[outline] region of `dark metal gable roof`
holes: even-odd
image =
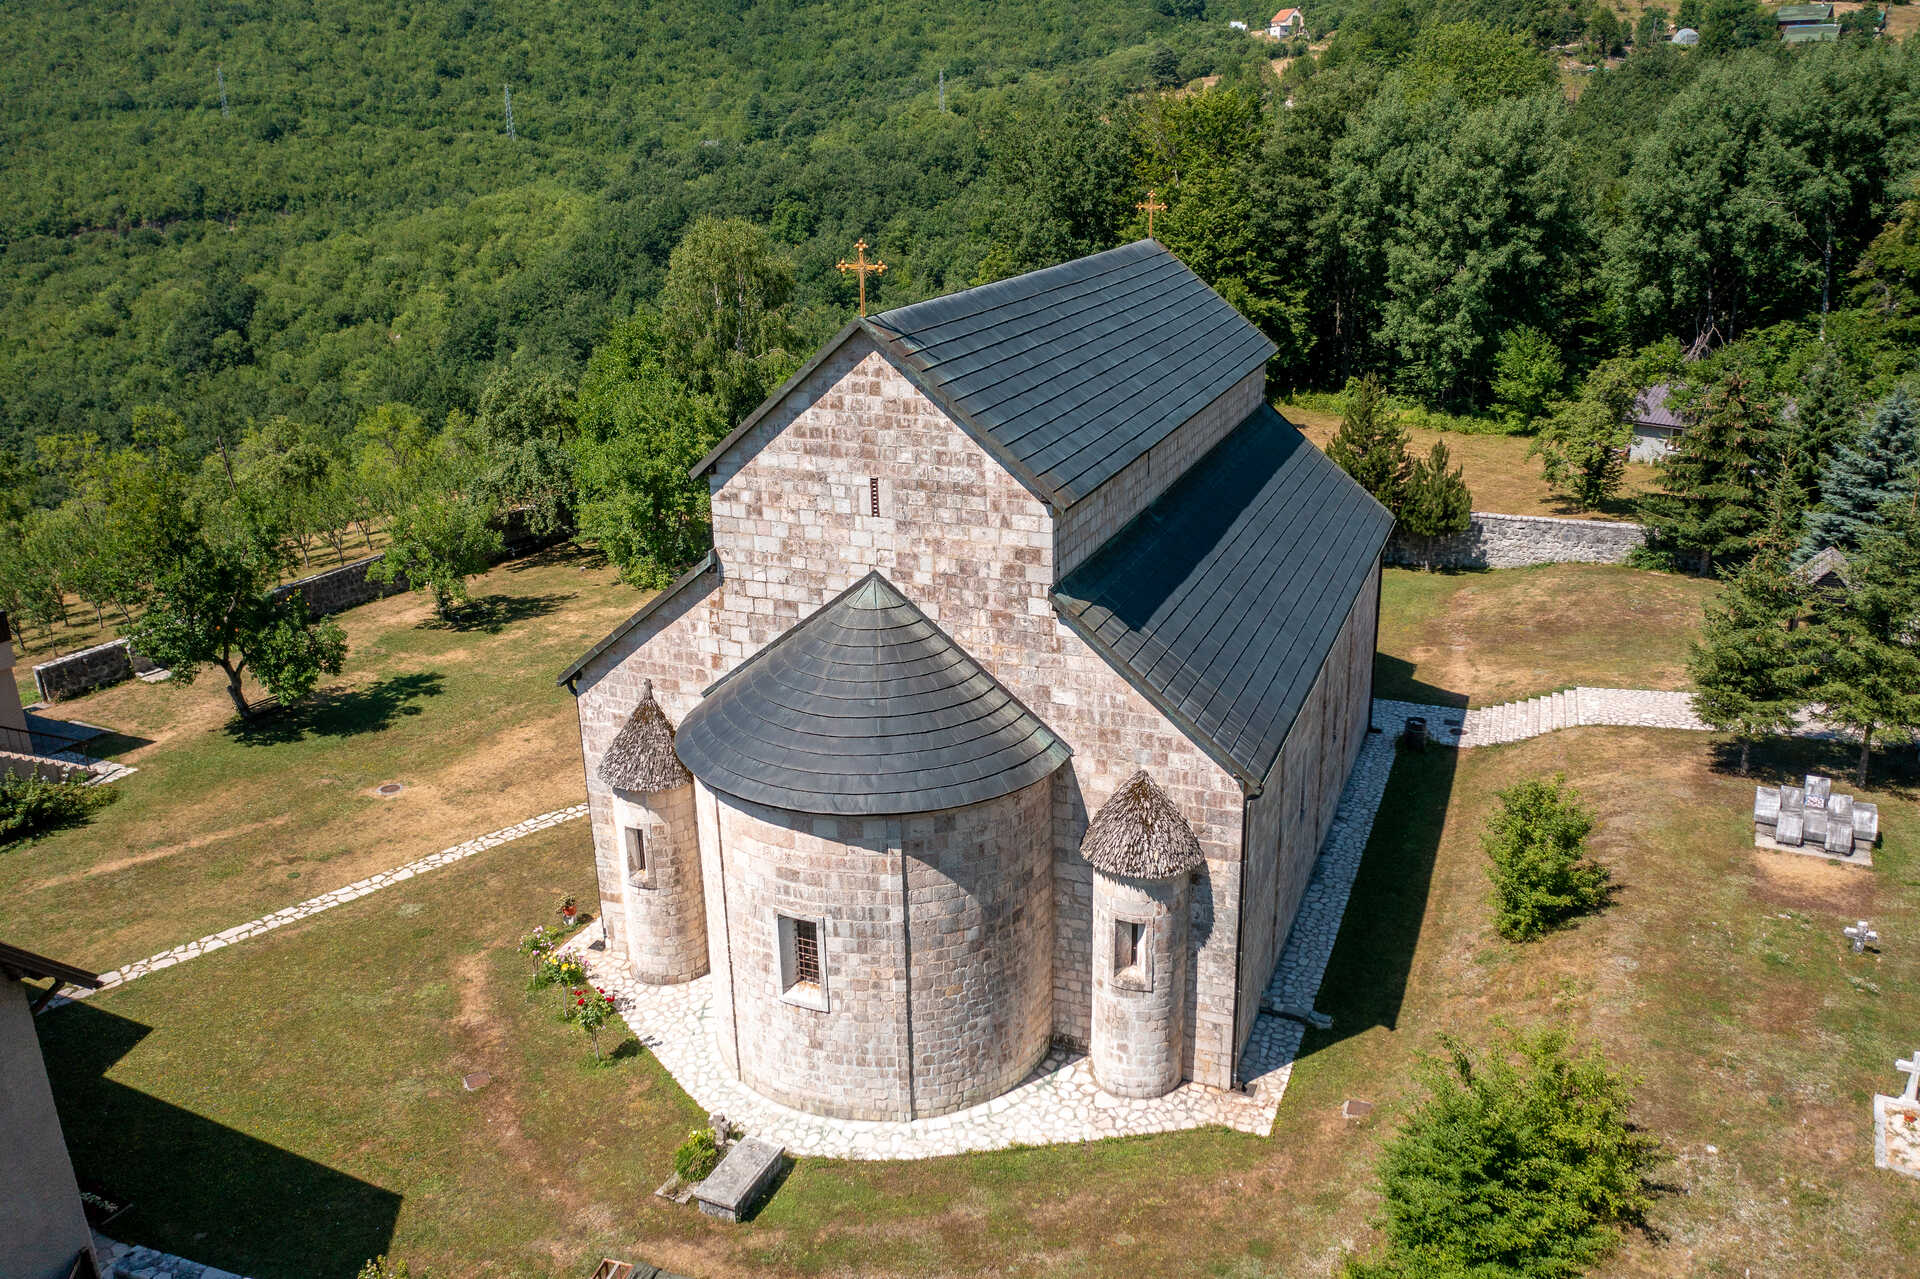
[[[1058,587],[1052,596],[1064,619],[1251,791],[1263,784],[1359,592],[1372,572],[1393,524],[1391,515],[1275,411],[1263,406]]]
[[[683,764],[708,787],[745,800],[797,812],[864,816],[918,813],[968,805],[1003,796],[1052,774],[1069,756],[1068,748],[1000,683],[876,571],[788,631],[711,688],[679,728],[676,745]]]
[[[1031,491],[1058,510],[1070,507],[1141,456],[1276,353],[1272,343],[1162,246],[1150,240],[851,322],[692,469],[693,476],[704,474],[856,332],[866,332],[912,381]]]
[[[1150,239],[986,286],[881,313],[867,322],[945,404],[991,438],[1034,477],[1043,495],[1059,509],[1075,504],[1163,439],[1276,353],[1274,345],[1167,250]]]
[[[0,943],[0,970],[22,979],[52,979],[57,983],[64,983],[98,989],[102,984],[97,974],[5,943]]]

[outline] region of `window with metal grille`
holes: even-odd
[[[811,921],[795,921],[794,936],[794,984],[818,986],[820,981],[820,957],[817,924]]]
[[[870,514],[875,517],[880,516],[880,482],[878,477],[870,477],[869,484],[870,508]]]
[[[821,939],[822,926],[820,920],[777,915],[780,988],[786,1000],[824,1011],[828,1006]]]

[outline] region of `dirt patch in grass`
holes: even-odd
[[[1719,588],[1711,581],[1609,565],[1566,564],[1468,573],[1442,573],[1389,568],[1384,573],[1376,692],[1381,696],[1453,704],[1487,705],[1576,686],[1685,689],[1688,646],[1699,631],[1704,604]]]
[[[1445,442],[1453,463],[1459,466],[1471,493],[1474,510],[1521,515],[1610,520],[1638,520],[1638,497],[1658,489],[1659,470],[1651,465],[1629,464],[1621,495],[1597,510],[1585,510],[1552,491],[1541,475],[1539,459],[1528,456],[1531,437],[1440,432],[1417,427],[1409,429],[1410,449],[1424,457],[1436,442]],[[1340,426],[1340,418],[1335,414],[1282,404],[1279,412],[1298,426],[1316,446],[1324,449]]]

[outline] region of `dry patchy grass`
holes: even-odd
[[[1629,464],[1623,494],[1600,510],[1583,510],[1552,491],[1541,476],[1539,460],[1528,456],[1530,437],[1433,431],[1423,428],[1409,428],[1410,448],[1419,456],[1427,455],[1436,441],[1445,443],[1454,463],[1460,467],[1472,495],[1474,510],[1509,514],[1571,518],[1635,520],[1638,496],[1656,490],[1659,470],[1651,465]],[[1341,425],[1338,415],[1282,404],[1278,410],[1323,450]]]
[[[1378,696],[1461,705],[1489,705],[1578,685],[1667,689],[1688,687],[1685,665],[1689,644],[1698,634],[1705,604],[1719,588],[1713,581],[1611,565],[1564,564],[1491,571],[1452,573],[1390,568],[1384,570],[1376,686]]]
[[[259,915],[537,813],[577,802],[583,780],[572,697],[553,683],[558,671],[643,599],[596,559],[558,551],[502,565],[471,585],[482,610],[468,630],[438,624],[423,596],[401,595],[341,614],[350,642],[347,670],[305,705],[238,725],[217,673],[188,686],[131,682],[62,704],[54,712],[114,729],[107,751],[140,771],[116,784],[124,794],[88,824],[0,852],[0,937],[105,969]],[[407,788],[395,799],[378,798],[372,788],[393,779]]]

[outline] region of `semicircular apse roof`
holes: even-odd
[[[1071,754],[1065,744],[876,570],[795,626],[715,686],[681,724],[675,744],[682,763],[708,787],[740,799],[798,812],[848,816],[902,815],[964,806],[1003,796],[1052,774]]]

